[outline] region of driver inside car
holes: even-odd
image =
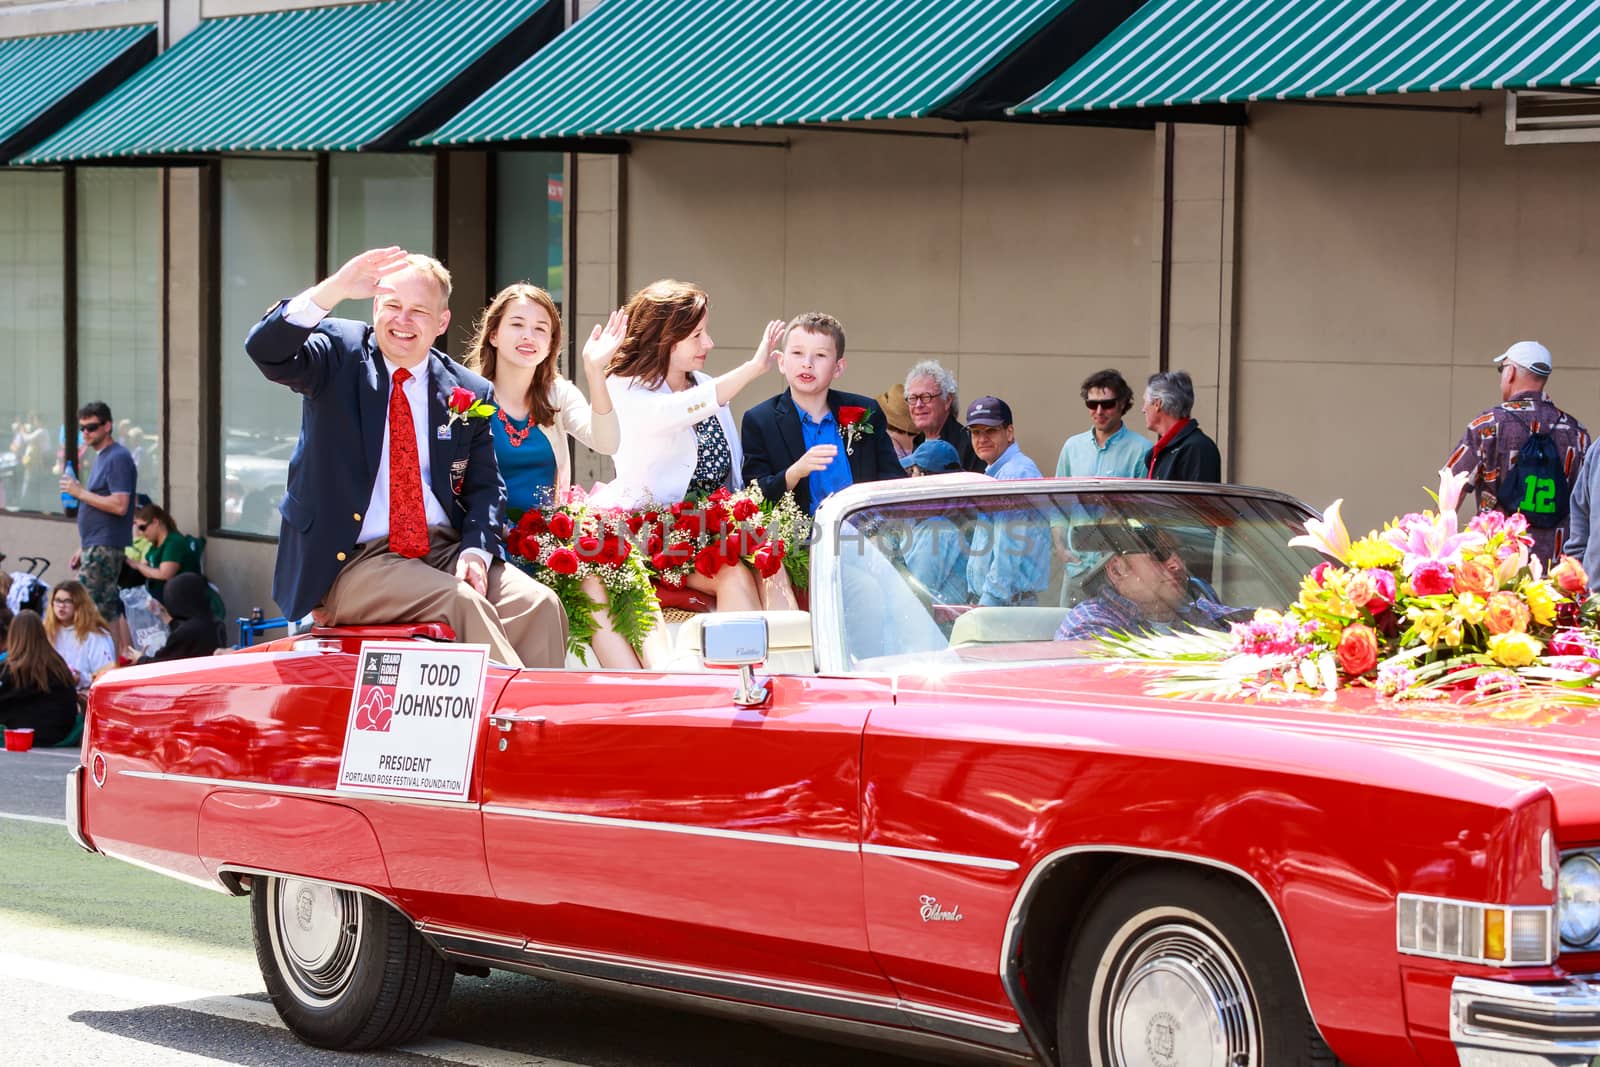
[[[1055,635],[1055,640],[1073,640],[1113,633],[1136,634],[1166,633],[1178,629],[1224,629],[1238,614],[1236,610],[1219,602],[1209,584],[1191,576],[1172,539],[1160,530],[1136,523],[1125,526],[1103,526],[1092,529],[1107,551],[1099,567],[1086,578],[1084,588],[1091,594],[1069,611]],[[1086,540],[1084,529],[1074,531],[1074,545]]]

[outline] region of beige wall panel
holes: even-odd
[[[1204,189],[1210,195],[1195,199],[1174,199],[1172,226],[1172,257],[1174,264],[1207,263],[1214,267],[1221,260],[1223,248],[1221,240],[1224,206],[1221,196],[1222,182],[1220,174],[1208,177]],[[1222,139],[1214,136],[1207,144],[1208,149],[1214,144],[1220,144]],[[1180,143],[1176,159],[1181,157],[1186,145]]]
[[[625,296],[651,281],[670,276],[701,285],[712,297],[710,332],[721,350],[710,357],[711,373],[719,373],[752,351],[766,322],[789,313],[784,298],[784,171],[787,152],[776,149],[659,142],[636,142],[627,164]],[[840,271],[841,277],[861,277],[853,271]]]
[[[162,0],[104,0],[96,3],[29,2],[0,5],[0,38],[6,38],[78,31],[144,23],[156,23],[161,17]]]
[[[208,541],[205,554],[206,576],[219,587],[227,614],[230,638],[236,640],[238,635],[232,621],[241,616],[248,616],[253,607],[261,607],[264,617],[272,618],[281,612],[270,596],[276,551],[276,544],[218,537]],[[268,635],[268,639],[283,636],[282,630]]]
[[[198,168],[176,168],[168,171],[169,192],[167,280],[168,288],[167,343],[167,470],[170,493],[165,505],[184,532],[202,533],[206,529],[203,514],[204,490],[211,468],[203,456],[209,413],[206,403],[209,393],[201,376],[209,346],[206,330],[208,307],[204,236],[207,224],[203,207],[206,172]]]
[[[786,239],[783,250],[786,289],[782,315],[818,308],[834,315],[845,324],[852,344],[873,350],[927,352],[953,349],[960,325],[960,303],[954,298],[961,281],[961,142],[949,140],[819,134],[796,134],[790,152],[777,154],[787,164]],[[747,262],[746,269],[760,273],[762,258]]]
[[[1568,368],[1600,366],[1600,303],[1594,299],[1594,275],[1600,267],[1600,144],[1506,146],[1503,137],[1503,97],[1486,95],[1484,115],[1459,119],[1462,131],[1460,257],[1454,357],[1458,363],[1479,365],[1518,339],[1536,338],[1550,347],[1559,367],[1558,390]]]
[[[1284,490],[1319,508],[1345,497],[1344,515],[1353,533],[1360,534],[1401,512],[1427,506],[1422,486],[1437,486],[1437,471],[1466,422],[1453,411],[1449,388],[1437,367],[1415,364],[1376,368],[1358,364],[1334,366],[1295,362],[1253,361],[1236,379],[1240,415],[1235,422],[1235,481]]]
[[[7,571],[26,568],[20,561],[21,556],[42,556],[51,562],[43,578],[49,584],[77,577],[67,566],[71,556],[79,547],[75,522],[58,519],[31,518],[0,511],[0,548],[9,557],[2,566]]]
[[[961,306],[960,347],[964,350],[997,350],[1044,354],[1113,353],[1148,357],[1151,333],[1148,327],[1152,287],[1149,198],[1155,162],[1149,131],[983,126],[971,130],[962,178]],[[930,212],[937,210],[937,201],[924,206]]]
[[[1455,300],[1457,123],[1438,113],[1380,112],[1374,109],[1322,109],[1263,106],[1253,111],[1242,164],[1239,356],[1242,365],[1258,360],[1446,363],[1450,357]]]

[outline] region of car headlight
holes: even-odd
[[[1561,941],[1565,944],[1573,947],[1586,945],[1600,935],[1600,863],[1586,853],[1570,857],[1561,864],[1559,876],[1559,925]]]

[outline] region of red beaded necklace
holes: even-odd
[[[503,407],[498,410],[498,416],[504,428],[508,439],[512,447],[516,448],[521,447],[533,428],[530,418],[529,424],[520,430],[513,426]]]

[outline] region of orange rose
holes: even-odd
[[[1529,608],[1520,596],[1508,591],[1494,592],[1489,598],[1486,607],[1484,624],[1491,634],[1502,634],[1514,631],[1519,632],[1526,632],[1531,618]]]
[[[1462,562],[1456,569],[1456,587],[1458,591],[1469,592],[1486,598],[1497,589],[1494,570],[1484,563],[1474,560]]]
[[[1587,591],[1587,574],[1578,559],[1569,556],[1561,559],[1549,572],[1549,577],[1564,594],[1575,595]]]
[[[1372,670],[1377,660],[1378,643],[1377,636],[1372,628],[1361,624],[1354,624],[1345,629],[1338,645],[1336,654],[1340,667],[1348,676],[1358,677]]]

